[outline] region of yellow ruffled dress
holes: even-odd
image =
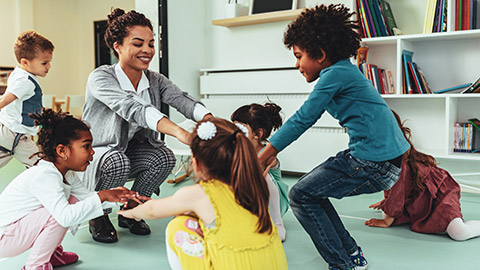
[[[176,218],[169,224],[168,233],[169,246],[175,251],[183,269],[227,269],[231,270],[240,269],[257,269],[261,270],[270,269],[280,270],[288,268],[284,250],[276,228],[272,223],[273,229],[270,234],[256,232],[258,218],[240,205],[235,200],[233,190],[226,184],[217,180],[201,181],[200,183],[213,206],[216,216],[214,228],[206,228],[200,219],[198,223],[203,233],[203,237],[196,235],[191,217],[182,216]],[[179,232],[174,228],[176,223],[182,225],[185,231],[189,233],[187,241],[192,248],[182,250],[175,238],[175,232]],[[185,229],[186,225],[190,229]]]

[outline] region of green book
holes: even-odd
[[[393,28],[397,28],[397,27],[390,4],[387,2],[383,0],[379,0],[384,17],[388,28],[391,35],[395,35],[394,34]]]

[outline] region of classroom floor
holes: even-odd
[[[363,221],[372,217],[381,217],[381,213],[367,208],[370,204],[378,201],[383,197],[380,193],[336,200],[332,200],[346,227],[362,248],[369,263],[369,270],[399,269],[480,269],[480,261],[476,259],[480,252],[480,238],[473,239],[465,242],[455,242],[446,235],[428,235],[411,232],[407,226],[399,226],[387,229],[379,228],[370,228],[363,225]],[[77,252],[80,258],[78,262],[72,265],[58,268],[64,270],[119,270],[135,268],[140,269],[169,269],[168,263],[165,251],[165,227],[169,219],[147,221],[152,230],[152,234],[147,236],[138,236],[130,234],[127,229],[118,228],[119,242],[111,244],[104,244],[93,241],[86,225],[82,226],[75,237],[68,233],[63,242],[64,250]],[[315,249],[313,244],[290,210],[284,217],[284,221],[287,232],[287,239],[284,244],[290,270],[327,269],[327,265]],[[480,219],[480,194],[463,193],[461,201],[465,220],[474,219]],[[22,166],[14,160],[5,167],[0,169],[0,192],[19,173],[23,170]],[[16,270],[22,267],[27,256],[28,252],[16,257],[7,259],[0,259],[0,270]],[[175,186],[165,183],[161,186],[161,196],[167,196],[173,194],[181,186],[190,185],[193,181],[187,181]],[[291,187],[299,177],[289,176],[284,179]],[[112,221],[117,228],[116,215],[111,214]]]

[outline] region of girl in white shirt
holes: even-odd
[[[103,215],[102,202],[118,202],[126,204],[130,200],[148,200],[148,198],[139,195],[135,192],[122,187],[110,190],[104,190],[97,192],[88,191],[76,175],[75,171],[85,171],[91,160],[94,153],[91,146],[92,142],[92,137],[88,127],[84,122],[62,112],[56,113],[49,109],[31,116],[41,128],[38,135],[38,144],[41,149],[40,155],[42,159],[38,164],[25,171],[15,178],[5,189],[0,196],[0,258],[6,258],[16,256],[31,248],[30,253],[23,269],[50,269],[54,266],[66,265],[78,261],[78,255],[72,252],[63,252],[61,243],[69,227],[73,234],[78,228],[77,224],[99,216]]]

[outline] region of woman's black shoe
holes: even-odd
[[[137,221],[134,219],[126,218],[120,215],[118,217],[118,226],[124,228],[128,228],[129,230],[132,234],[141,235],[147,235],[151,233],[150,229],[148,225],[144,220]]]
[[[96,241],[106,243],[113,243],[118,241],[117,233],[113,225],[110,221],[108,215],[103,215],[99,217],[89,221],[89,230],[92,235],[93,239]]]

